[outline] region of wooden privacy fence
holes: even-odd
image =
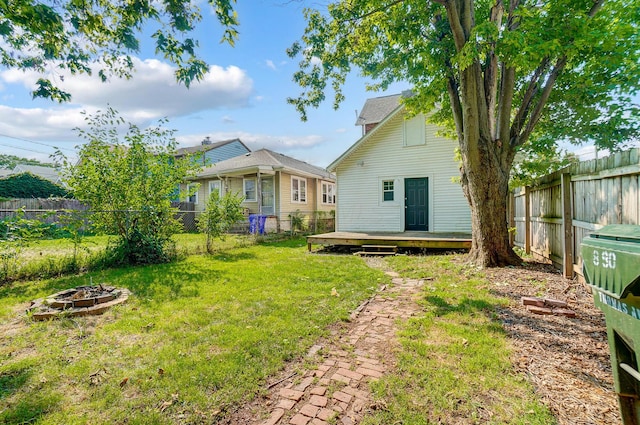
[[[640,149],[635,148],[603,158],[577,163],[537,180],[534,185],[516,189],[511,199],[509,211],[510,227],[515,230],[512,234],[512,244],[520,247],[538,259],[548,260],[561,267],[566,278],[572,278],[574,272],[582,276],[580,253],[581,240],[591,232],[609,224],[640,224]]]

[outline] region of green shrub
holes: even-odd
[[[214,238],[222,238],[227,231],[236,223],[244,218],[241,205],[244,198],[238,194],[228,193],[221,197],[217,191],[211,193],[205,210],[198,218],[198,229],[207,235],[207,252],[212,253],[212,243]]]
[[[66,197],[70,195],[64,188],[49,181],[29,173],[24,173],[13,175],[0,180],[0,197],[7,198],[38,198],[61,197]]]

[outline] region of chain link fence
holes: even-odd
[[[94,215],[100,213],[129,213],[133,216],[139,216],[142,211],[92,211],[84,204],[74,199],[17,199],[9,201],[0,202],[0,223],[6,223],[18,216],[28,220],[37,220],[46,231],[45,236],[55,237],[55,233],[64,231],[71,226],[82,233],[90,235],[93,231]],[[257,216],[245,208],[244,213],[245,219],[233,225],[229,232],[236,234],[246,234],[260,230],[266,233],[321,233],[330,232],[335,229],[335,220],[333,212],[317,211],[295,211],[288,214],[283,214],[284,218],[271,215],[264,216],[261,226],[252,226],[251,218]],[[186,202],[176,202],[171,205],[177,210],[174,216],[180,225],[180,231],[186,233],[199,233],[198,220],[202,212],[195,209],[195,204]]]

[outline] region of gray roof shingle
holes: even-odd
[[[257,167],[270,167],[275,170],[281,168],[295,173],[296,171],[327,179],[334,179],[333,175],[324,169],[276,152],[266,149],[262,149],[225,160],[219,162],[202,170],[197,177],[205,177],[215,175],[223,175],[226,173]]]
[[[231,139],[217,142],[213,142],[209,144],[203,144],[195,146],[187,147],[176,149],[175,156],[182,156],[188,154],[192,154],[200,152],[206,152],[213,149],[217,148],[236,141],[241,143],[244,145],[238,138],[233,138],[235,139]]]
[[[380,122],[401,104],[399,102],[402,97],[402,94],[395,94],[397,95],[392,95],[367,99],[359,116],[355,124],[356,125],[360,125],[375,124]]]

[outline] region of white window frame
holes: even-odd
[[[257,202],[257,179],[255,178],[243,178],[243,194],[245,197],[245,201],[250,202]],[[247,186],[246,186],[249,181],[253,181],[253,187],[254,197],[252,198],[248,198],[247,195]]]
[[[321,188],[322,204],[327,205],[336,205],[336,187],[335,183],[327,182],[321,182]],[[324,200],[328,197],[328,201]]]
[[[192,196],[194,198],[194,202],[193,203],[197,205],[199,201],[199,184],[195,183],[191,184],[187,184],[187,202],[192,202],[191,200]],[[196,189],[193,195],[189,195],[189,193],[194,186]]]
[[[381,197],[381,202],[384,204],[393,204],[397,203],[397,192],[396,183],[395,179],[381,179],[380,183]],[[385,193],[389,193],[388,192],[392,193],[393,197],[393,199],[389,200],[385,200]],[[385,183],[391,183],[392,185],[392,189],[390,190],[385,190]]]
[[[307,179],[299,177],[291,176],[291,202],[298,204],[307,204]],[[297,183],[297,189],[294,188],[294,181],[298,182]],[[297,194],[298,199],[295,198]]]
[[[219,196],[222,196],[222,181],[220,180],[210,180],[209,183],[209,195],[211,195],[214,189],[217,189],[218,191]]]

